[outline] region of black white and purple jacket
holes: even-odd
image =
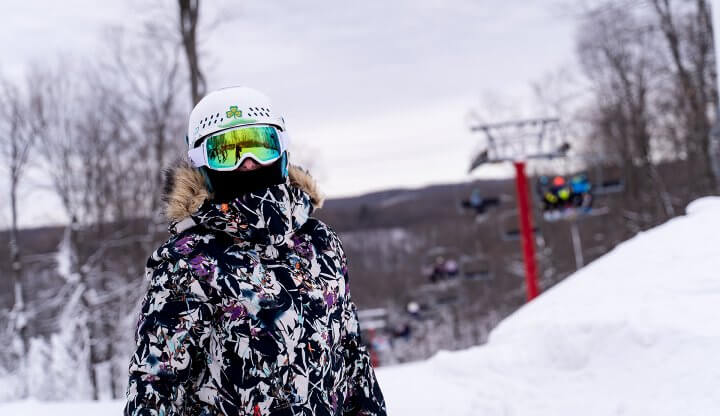
[[[226,204],[213,203],[200,173],[183,162],[169,171],[165,201],[172,237],[149,256],[146,269],[149,286],[143,301],[135,336],[137,348],[131,358],[125,415],[191,416],[288,415],[386,415],[385,403],[366,349],[361,342],[356,309],[350,295],[346,259],[340,239],[328,225],[309,215],[323,203],[311,177],[301,168],[291,165],[287,183],[248,193]]]

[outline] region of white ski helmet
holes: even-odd
[[[287,150],[289,142],[283,117],[275,110],[266,95],[256,90],[246,87],[233,86],[220,89],[209,93],[198,102],[190,113],[187,134],[188,149],[194,148],[199,140],[209,135],[231,128],[244,125],[265,124],[273,125],[282,131],[279,137],[283,150]]]

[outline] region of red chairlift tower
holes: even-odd
[[[525,168],[527,161],[537,159],[551,159],[565,156],[570,147],[568,143],[561,141],[557,130],[559,119],[555,118],[538,118],[472,126],[470,131],[483,133],[485,138],[484,146],[472,160],[468,173],[482,165],[512,162],[515,169],[516,188],[522,246],[525,268],[527,302],[539,295],[538,280],[538,270],[535,252],[534,234],[532,220],[531,200],[529,196],[529,187]]]

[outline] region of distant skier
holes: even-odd
[[[557,199],[551,191],[550,179],[547,176],[543,175],[538,178],[537,183],[537,193],[541,200],[543,204],[543,211],[547,213],[555,208],[555,204],[557,203]]]
[[[445,274],[448,278],[455,277],[458,275],[459,271],[459,267],[457,261],[451,258],[450,258],[444,261],[443,268]]]
[[[584,212],[588,212],[591,208],[592,202],[591,185],[586,174],[580,174],[575,176],[571,179],[570,186],[571,184],[573,205]]]
[[[263,94],[248,88],[232,87],[210,93],[191,111],[188,129],[188,154],[193,166],[182,162],[169,171],[165,197],[172,236],[148,258],[146,270],[149,286],[142,304],[135,337],[137,347],[130,361],[125,415],[186,416],[293,415],[386,415],[385,401],[372,367],[370,355],[362,342],[356,308],[350,296],[347,261],[340,238],[330,226],[309,215],[324,202],[312,178],[304,169],[288,164],[288,142],[284,121]],[[244,156],[226,151],[250,137],[263,146],[246,148]],[[253,107],[258,114],[250,121],[229,116]],[[203,118],[228,114],[225,122],[202,125]]]
[[[240,160],[242,151],[242,146],[241,148],[240,144],[236,144],[234,149],[235,151],[235,158],[236,160]]]
[[[483,197],[479,189],[475,188],[472,191],[468,199],[460,201],[463,208],[470,209],[474,210],[477,215],[475,219],[479,221],[482,220],[487,211],[488,207],[499,205],[500,200],[496,197],[491,197],[487,198]]]

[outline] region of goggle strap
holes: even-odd
[[[290,141],[290,137],[288,133],[277,128],[276,127],[281,144],[281,152],[287,150],[289,147]]]
[[[207,164],[205,159],[204,146],[199,146],[188,151],[188,156],[190,160],[195,167],[199,167],[204,166]]]

